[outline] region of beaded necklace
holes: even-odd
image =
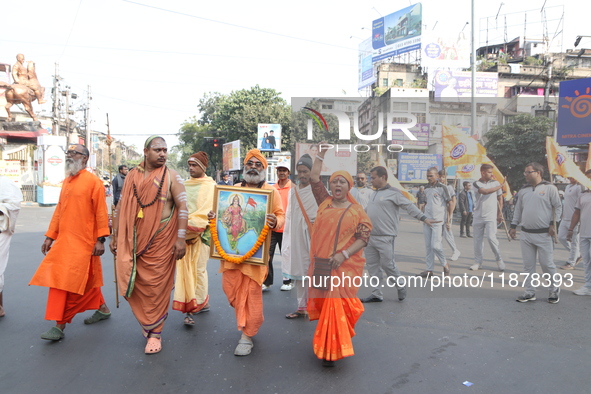
[[[141,200],[138,195],[135,183],[132,183],[134,195],[140,207],[140,211],[138,213],[137,217],[141,219],[144,217],[143,210],[143,209],[152,205],[157,201],[161,194],[162,188],[164,183],[167,167],[165,167],[161,181],[159,186],[158,191],[153,201],[147,204],[142,204]]]

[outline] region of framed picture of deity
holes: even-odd
[[[269,249],[271,234],[271,229],[266,226],[266,215],[272,213],[272,204],[273,190],[227,186],[218,185],[215,189],[213,210],[216,215],[214,224],[210,224],[212,239],[209,257],[224,260],[238,264],[247,263],[247,264],[266,265],[269,258]]]

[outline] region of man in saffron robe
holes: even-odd
[[[173,309],[186,313],[184,324],[190,326],[194,325],[193,314],[209,311],[208,278],[206,268],[210,250],[210,233],[208,224],[207,215],[212,209],[215,185],[215,181],[205,174],[209,158],[205,152],[196,152],[188,160],[190,179],[184,182],[187,195],[188,217],[188,223],[186,241],[186,255],[177,262],[175,285],[173,300]]]
[[[268,271],[267,265],[239,264],[221,260],[220,272],[222,273],[222,281],[223,289],[231,306],[235,309],[238,330],[243,332],[234,353],[237,356],[245,356],[251,353],[253,346],[252,337],[257,334],[264,320],[263,312],[262,285]],[[244,179],[241,184],[236,186],[273,190],[272,201],[272,214],[266,215],[266,221],[271,229],[284,226],[285,217],[279,192],[265,182],[265,175],[268,162],[258,149],[252,149],[246,155],[244,162]],[[207,218],[211,219],[215,217],[214,212],[210,212]]]
[[[82,145],[70,145],[66,154],[66,178],[63,183],[59,201],[54,213],[41,250],[45,257],[31,280],[30,285],[49,287],[49,292],[45,320],[56,320],[56,325],[41,335],[42,339],[56,341],[64,338],[64,329],[76,314],[89,310],[97,310],[93,316],[84,320],[87,325],[109,318],[111,314],[105,302],[100,289],[103,284],[103,280],[100,256],[104,253],[105,236],[109,236],[108,216],[103,183],[99,178],[85,170],[89,155],[87,148]]]
[[[113,223],[113,238],[110,244],[111,251],[117,255],[117,273],[119,289],[129,303],[147,341],[145,349],[146,354],[158,353],[162,349],[161,334],[170,304],[170,295],[173,287],[176,261],[185,255],[186,248],[185,243],[187,224],[187,197],[182,179],[177,172],[166,167],[167,153],[167,146],[163,137],[153,136],[147,139],[144,148],[144,160],[127,175]]]
[[[316,356],[323,361],[323,366],[332,367],[337,360],[354,355],[352,338],[355,334],[354,328],[365,308],[357,296],[356,278],[362,276],[365,263],[362,250],[368,243],[372,227],[372,223],[363,208],[352,196],[350,190],[354,184],[351,175],[345,171],[337,171],[331,175],[329,183],[332,196],[328,192],[320,179],[321,168],[326,150],[320,150],[314,162],[310,176],[313,193],[319,206],[312,231],[310,256],[311,262],[308,273],[309,296],[308,309],[310,320],[318,320],[313,341],[313,349]],[[320,259],[328,259],[330,276],[323,276],[328,279],[326,289],[322,288],[323,283],[317,283],[322,276],[314,276],[316,265],[320,263]],[[338,277],[339,283],[332,281]]]

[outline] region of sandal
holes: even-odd
[[[53,327],[52,327],[47,331],[45,333],[41,334],[41,339],[54,341],[58,341],[64,338],[65,335],[63,331],[59,328],[55,326]]]
[[[253,347],[254,346],[252,341],[247,340],[243,339],[240,339],[234,353],[237,356],[246,356],[250,354]]]
[[[99,310],[97,310],[91,317],[84,319],[84,324],[93,324],[98,322],[102,320],[106,320],[106,319],[110,318],[111,314],[110,312],[108,313],[104,313]]]
[[[187,315],[184,320],[184,324],[188,326],[192,326],[196,323],[195,322],[192,316],[188,314]]]
[[[290,313],[285,316],[287,319],[291,319],[302,318],[308,317],[308,313],[305,311],[299,311],[298,309],[298,311],[291,313]]]
[[[158,353],[162,350],[161,339],[152,337],[147,338],[147,343],[145,349],[145,354],[154,354]]]
[[[207,312],[211,311],[210,310],[210,307],[208,303],[207,305],[206,305],[200,310],[195,313],[196,314]]]

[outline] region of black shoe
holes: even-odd
[[[398,297],[399,301],[403,301],[406,297],[407,293],[407,289],[406,287],[402,287],[402,288],[397,289]]]
[[[325,367],[334,367],[335,365],[335,361],[327,360],[322,360],[322,366]]]
[[[468,239],[469,238],[474,238],[469,234],[467,234]]]
[[[383,299],[379,298],[375,296],[372,295],[367,297],[359,300],[363,303],[379,302],[383,302]]]

